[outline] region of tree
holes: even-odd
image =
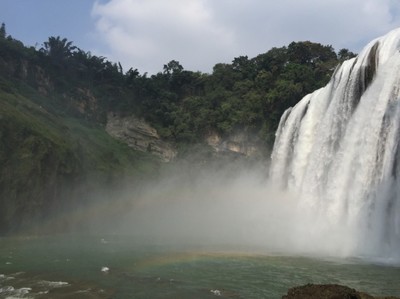
[[[303,42],[293,42],[288,46],[288,50],[287,54],[290,62],[293,62],[303,64],[309,64],[316,65],[320,63],[325,62],[332,60],[336,60],[336,55],[332,46],[330,45],[324,46],[318,43],[313,43],[309,41]]]
[[[6,30],[4,21],[1,25],[0,30],[0,39],[5,39],[6,37]]]
[[[60,36],[56,36],[58,37],[49,37],[48,41],[44,42],[44,47],[40,50],[50,57],[53,61],[58,63],[63,62],[68,58],[72,57],[73,51],[77,49],[77,47],[73,46],[72,45],[72,41],[68,41],[66,38],[61,39]]]
[[[281,71],[287,62],[288,59],[287,54],[287,48],[285,47],[278,48],[274,47],[267,52],[263,54],[258,55],[257,57],[253,58],[255,66],[256,67],[258,72],[262,70],[269,71],[274,76]]]
[[[356,54],[352,52],[345,48],[344,48],[340,50],[339,51],[337,55],[338,59],[341,61],[347,60],[356,56]]]
[[[253,60],[249,60],[247,56],[240,56],[233,59],[232,63],[232,67],[234,71],[239,72],[242,76],[243,79],[254,79],[254,78],[256,74],[256,70],[254,66],[254,62]]]
[[[164,74],[171,75],[175,75],[183,71],[183,67],[178,61],[172,60],[170,62],[165,65],[164,64],[163,70],[164,68]]]

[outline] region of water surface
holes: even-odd
[[[148,240],[144,242],[131,236],[115,235],[61,235],[59,236],[4,238],[0,239],[0,298],[217,298],[280,298],[291,287],[308,283],[332,283],[343,284],[376,295],[391,295],[400,296],[400,267],[367,262],[360,259],[346,259],[318,258],[282,255],[278,253],[256,252],[245,250],[218,250],[203,246],[190,246],[177,248],[172,245],[161,245],[154,241]]]

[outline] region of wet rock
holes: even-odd
[[[349,287],[335,284],[320,285],[314,284],[308,284],[303,286],[295,287],[289,289],[287,295],[282,296],[282,299],[339,299],[400,299],[397,297],[375,297],[365,293],[357,291]]]

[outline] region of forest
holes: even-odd
[[[7,62],[13,61],[16,65],[20,64],[22,59],[41,68],[51,80],[53,85],[52,92],[74,97],[78,88],[89,88],[99,100],[100,109],[80,116],[104,124],[107,111],[114,111],[124,114],[134,114],[145,119],[155,126],[161,136],[169,141],[188,143],[199,142],[207,131],[214,130],[221,134],[228,134],[237,129],[245,129],[261,138],[268,146],[272,146],[277,125],[284,110],[294,105],[305,95],[327,84],[336,67],[344,60],[356,55],[345,48],[336,53],[331,45],[323,45],[309,41],[293,42],[286,46],[271,49],[253,58],[246,56],[234,57],[231,64],[219,63],[214,66],[211,74],[187,70],[176,60],[168,61],[159,72],[153,75],[141,74],[133,67],[125,72],[120,63],[111,62],[105,57],[93,55],[79,48],[65,38],[51,37],[39,49],[25,47],[20,41],[6,35],[5,27],[3,23],[0,38],[0,57]],[[62,107],[68,105],[67,101],[56,104]],[[27,83],[35,86],[34,79]],[[11,75],[3,72],[3,76]]]

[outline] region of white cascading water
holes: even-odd
[[[273,151],[270,175],[272,181],[299,195],[298,206],[311,221],[306,231],[300,232],[304,235],[304,243],[311,247],[313,243],[326,243],[330,250],[345,255],[376,257],[400,261],[400,56],[400,29],[396,29],[368,44],[357,57],[344,62],[335,72],[330,81],[326,86],[305,97],[296,105],[285,112],[280,122]]]

